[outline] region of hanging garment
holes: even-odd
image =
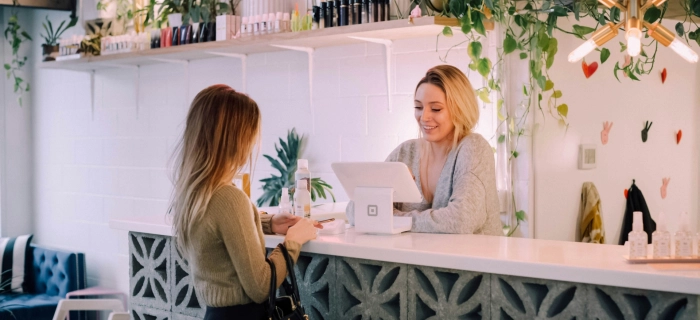
[[[582,188],[579,218],[579,226],[577,232],[577,241],[589,243],[596,243],[605,244],[605,239],[604,238],[605,234],[603,226],[601,201],[596,186],[591,182],[585,182]]]
[[[633,217],[633,212],[638,211],[642,211],[644,231],[647,233],[648,239],[648,243],[651,243],[652,237],[651,239],[652,234],[656,229],[656,224],[651,216],[642,192],[639,190],[634,181],[628,191],[625,213],[623,219],[619,245],[623,245],[628,239],[628,233],[632,231]]]

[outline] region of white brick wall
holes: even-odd
[[[225,58],[208,59],[189,63],[189,78],[181,65],[159,64],[140,67],[139,94],[135,95],[135,71],[117,69],[101,70],[96,73],[94,114],[90,107],[88,73],[37,69],[34,94],[37,98],[33,107],[36,126],[34,132],[41,148],[48,148],[36,161],[35,231],[37,242],[85,252],[88,258],[89,283],[128,290],[127,233],[108,229],[109,217],[134,214],[165,216],[171,187],[166,172],[166,163],[181,130],[190,100],[202,89],[212,84],[223,83],[238,89],[242,88],[240,60]],[[247,92],[259,103],[263,116],[262,146],[253,181],[253,200],[261,195],[258,180],[268,176],[273,170],[261,154],[274,154],[273,144],[292,127],[309,137],[305,156],[309,158],[313,175],[322,177],[332,184],[339,201],[347,199],[329,165],[337,161],[382,161],[399,142],[416,137],[418,132],[413,115],[412,95],[416,83],[428,68],[441,63],[440,58],[451,45],[464,40],[457,36],[452,39],[440,38],[439,52],[435,52],[435,37],[400,41],[395,44],[392,75],[395,84],[392,111],[388,109],[384,52],[383,45],[369,44],[317,49],[314,63],[313,119],[309,102],[308,63],[305,53],[281,52],[253,55],[248,58]],[[469,61],[463,46],[451,51],[449,60],[466,72]],[[493,114],[486,108],[478,130],[489,138],[493,129]],[[477,88],[482,85],[480,76],[473,72],[470,77]],[[37,13],[35,19],[42,19],[44,15]]]

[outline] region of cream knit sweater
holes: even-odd
[[[207,209],[200,219],[192,228],[186,256],[194,279],[194,284],[198,297],[208,306],[219,307],[248,304],[253,302],[261,303],[268,298],[271,271],[265,260],[266,253],[263,233],[271,234],[271,215],[259,215],[258,211],[244,192],[232,185],[222,187],[215,192],[208,204]],[[276,247],[268,257],[275,263],[278,287],[286,276],[286,264],[282,254]],[[302,246],[298,243],[290,241],[283,242],[295,262]]]

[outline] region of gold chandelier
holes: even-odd
[[[640,0],[628,0],[627,8],[615,0],[597,0],[609,9],[614,6],[626,13],[626,19],[618,24],[609,23],[594,32],[589,40],[570,53],[568,57],[568,62],[576,62],[580,60],[589,53],[617,36],[619,29],[624,26],[627,43],[627,52],[630,56],[634,57],[640,54],[641,50],[642,25],[647,28],[647,34],[663,45],[670,48],[690,63],[698,63],[698,55],[689,47],[677,38],[675,34],[657,22],[650,24],[642,20],[644,12],[652,6],[660,7],[666,0],[647,0],[643,7]]]

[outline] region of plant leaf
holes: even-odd
[[[477,66],[478,71],[483,77],[487,78],[491,70],[492,66],[490,59],[486,58],[484,58],[479,60],[479,62]]]
[[[520,59],[522,60],[527,59],[528,55],[526,54],[528,53],[522,52],[520,54]]]
[[[568,105],[566,104],[562,104],[558,106],[557,105],[557,109],[558,113],[564,117],[567,117],[568,115]]]
[[[452,37],[453,35],[452,29],[450,27],[446,26],[443,29],[442,34],[447,37]]]
[[[603,48],[602,47],[600,56],[601,64],[602,64],[606,62],[610,56],[611,53],[610,52],[607,48]]]
[[[573,30],[575,34],[581,38],[582,38],[586,35],[591,33],[595,31],[595,29],[590,27],[578,25],[573,25]]]
[[[649,23],[653,23],[657,21],[660,18],[661,14],[661,10],[653,6],[647,10],[644,15],[644,20],[648,22]]]
[[[488,90],[487,90],[484,88],[477,90],[478,94],[478,97],[485,103],[491,103]]]
[[[526,213],[525,211],[521,210],[520,210],[515,213],[515,215],[517,220],[521,221],[525,221]]]
[[[553,98],[557,99],[562,97],[562,92],[559,90],[555,90],[553,94],[552,95]]]
[[[682,22],[678,22],[675,26],[675,29],[679,37],[683,37],[685,33],[684,26]]]
[[[502,134],[501,134],[498,139],[498,143],[502,143],[505,142],[506,136]]]
[[[471,41],[473,42],[470,42],[467,49],[468,49],[468,54],[472,61],[479,61],[482,50],[482,45],[480,42],[476,41]]]
[[[486,34],[485,27],[482,20],[483,18],[483,14],[477,11],[473,11],[472,14],[473,14],[472,21],[473,19],[474,30],[478,33],[485,36]]]
[[[543,90],[543,91],[547,91],[551,90],[554,86],[554,84],[551,80],[547,80],[545,84],[545,86]]]
[[[505,54],[508,54],[512,52],[517,48],[517,44],[515,40],[510,34],[506,34],[503,45],[503,49]]]

